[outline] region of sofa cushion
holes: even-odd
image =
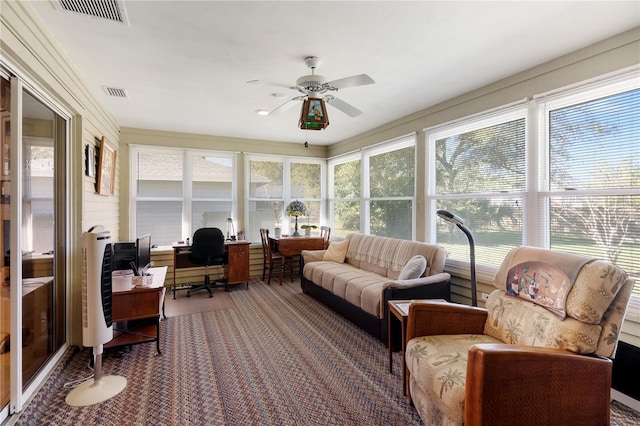
[[[400,273],[397,280],[405,280],[419,278],[425,272],[427,265],[426,259],[421,255],[416,255],[409,260]]]
[[[384,290],[390,283],[389,279],[373,272],[359,269],[345,263],[327,262],[312,262],[304,265],[303,274],[305,278],[343,298],[363,310],[380,318],[384,316],[383,296]]]
[[[374,272],[387,277],[393,280],[398,279],[399,274],[407,263],[413,256],[420,255],[424,256],[427,262],[426,272],[422,275],[429,276],[443,272],[446,256],[446,250],[439,246],[417,241],[404,240],[357,233],[347,234],[346,239],[350,240],[345,262],[363,270]]]
[[[421,244],[414,241],[383,237],[364,234],[351,234],[346,237],[351,241],[346,257],[360,262],[360,269],[372,271],[384,276],[391,277],[390,272],[394,272],[396,277],[409,260],[415,255],[421,253],[415,253],[416,249]]]
[[[331,242],[329,246],[323,256],[323,261],[330,261],[340,263],[344,263],[344,262],[349,245],[349,240],[346,239],[342,241],[337,241]]]

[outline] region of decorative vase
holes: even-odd
[[[305,228],[305,236],[309,237],[310,235],[311,237],[311,229],[313,228],[307,227],[309,228]]]
[[[281,236],[281,228],[277,227],[275,228],[274,229],[274,234],[275,238],[280,238]]]

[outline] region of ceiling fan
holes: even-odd
[[[320,58],[313,56],[305,57],[305,63],[311,70],[312,74],[303,76],[297,79],[296,84],[292,86],[287,84],[281,83],[258,80],[251,80],[246,83],[253,84],[263,84],[271,86],[280,87],[296,90],[303,94],[292,98],[268,113],[268,115],[283,111],[294,104],[299,101],[304,101],[310,98],[320,99],[351,117],[356,117],[363,113],[360,110],[348,103],[328,93],[337,91],[345,88],[366,85],[375,83],[373,79],[366,74],[361,74],[330,81],[323,76],[314,74],[316,69],[320,63]]]

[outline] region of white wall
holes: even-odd
[[[68,281],[67,290],[70,297],[68,323],[71,327],[71,344],[81,344],[81,281],[80,245],[81,232],[96,224],[102,224],[116,236],[119,231],[119,192],[117,183],[115,195],[107,197],[95,195],[94,179],[84,176],[84,145],[96,143],[96,139],[105,136],[114,146],[119,147],[118,125],[89,89],[57,43],[46,31],[42,31],[43,25],[28,3],[3,1],[0,10],[0,59],[5,67],[37,88],[46,97],[58,105],[72,116],[69,151],[70,167],[68,174],[70,181],[70,192],[68,196],[70,203],[69,244],[66,251],[70,264],[67,276]]]

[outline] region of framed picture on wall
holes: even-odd
[[[99,156],[97,175],[97,193],[103,195],[113,195],[115,184],[116,162],[116,150],[112,145],[107,142],[103,136],[100,141]]]
[[[95,155],[95,148],[93,145],[87,144],[85,148],[85,174],[90,177],[95,177],[96,160]]]

